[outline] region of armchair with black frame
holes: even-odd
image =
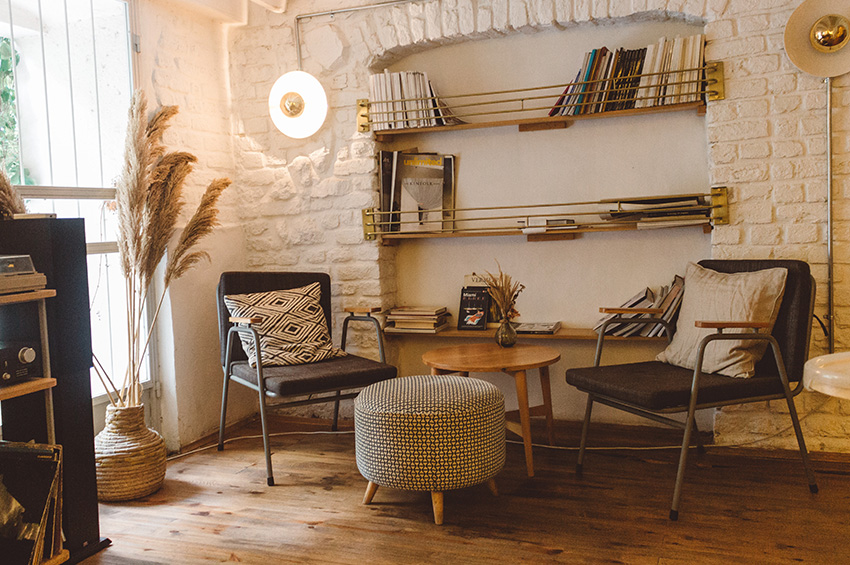
[[[229,383],[231,380],[258,392],[260,414],[267,471],[267,485],[274,486],[268,427],[266,416],[267,398],[307,397],[274,404],[276,408],[334,401],[332,430],[337,429],[340,400],[352,398],[358,394],[352,391],[397,376],[397,368],[386,364],[379,322],[370,314],[380,309],[370,308],[345,308],[349,314],[343,321],[340,349],[345,350],[349,321],[372,322],[377,332],[380,362],[350,354],[341,355],[330,344],[331,320],[331,287],[329,275],[324,273],[296,272],[243,272],[222,272],[217,290],[217,301],[222,365],[224,372],[218,451],[223,449]],[[329,349],[337,352],[319,361],[285,365],[271,364],[262,352],[263,338],[258,330],[264,320],[262,316],[233,316],[228,308],[225,297],[282,291],[299,291],[309,287],[314,289],[312,296],[295,295],[300,307],[320,326],[323,317],[327,329],[318,328]],[[291,342],[297,336],[315,331],[299,319],[288,319],[281,323],[279,329]],[[253,366],[242,347],[236,343],[237,338],[248,344],[249,350],[256,353],[257,362]]]
[[[683,480],[692,433],[697,432],[697,447],[701,449],[694,413],[701,409],[778,399],[786,401],[811,492],[816,494],[817,488],[793,399],[802,389],[803,366],[807,359],[814,304],[815,285],[806,262],[787,260],[703,260],[697,266],[723,277],[736,273],[766,273],[766,269],[785,269],[787,274],[773,306],[775,321],[770,332],[758,333],[771,325],[769,320],[754,319],[744,322],[724,320],[699,319],[700,306],[689,308],[686,316],[684,303],[677,323],[667,323],[656,317],[637,319],[641,323],[662,323],[667,330],[669,345],[677,325],[683,333],[684,323],[701,329],[692,342],[696,345],[692,354],[693,368],[687,368],[659,360],[607,366],[600,365],[606,326],[611,324],[637,321],[621,309],[602,309],[615,315],[600,330],[593,367],[566,370],[566,382],[588,395],[577,463],[577,474],[582,471],[592,407],[596,402],[684,430],[684,434],[670,513],[670,520],[677,520]],[[728,340],[736,340],[730,345],[764,343],[773,353],[754,357],[750,378],[738,378],[705,370],[707,359]],[[664,416],[671,413],[688,413],[684,423]],[[692,301],[698,298],[698,286],[690,289]],[[688,301],[688,281],[686,276],[684,301]],[[790,382],[797,384],[791,389]]]

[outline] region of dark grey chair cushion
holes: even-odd
[[[566,382],[584,392],[615,399],[653,412],[675,408],[687,408],[690,399],[693,371],[657,361],[607,366],[570,369],[566,371]],[[756,376],[751,378],[735,378],[717,374],[703,374],[700,380],[698,403],[714,403],[783,393],[779,377]]]
[[[309,394],[352,388],[359,388],[384,380],[397,377],[397,369],[392,366],[354,355],[350,355],[313,363],[287,366],[269,366],[262,369],[267,390],[279,396],[287,396]],[[233,363],[231,374],[257,385],[257,376],[256,369],[249,366],[247,360]]]

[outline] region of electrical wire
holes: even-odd
[[[353,434],[354,430],[345,430],[343,431],[302,431],[284,432],[270,433],[268,437],[274,437],[288,435],[318,435],[322,434],[329,435],[338,435]],[[170,461],[210,449],[215,447],[219,444],[215,443],[208,446],[201,447],[191,451],[177,454],[167,457],[166,461]],[[235,441],[250,439],[261,439],[264,437],[261,435],[243,436],[239,436],[227,439],[222,443],[226,444]]]
[[[668,445],[664,446],[596,446],[586,447],[586,451],[654,451],[676,449],[681,449],[681,445]],[[793,426],[788,426],[773,434],[747,442],[732,444],[710,445],[705,448],[712,447],[734,448],[751,446],[780,436],[793,429]],[[275,437],[289,435],[342,435],[353,434],[354,430],[345,430],[343,431],[300,431],[271,433],[268,437]],[[217,447],[217,443],[183,453],[176,454],[168,457],[167,462]],[[579,446],[560,446],[532,443],[532,447],[564,451],[579,451]],[[818,412],[835,398],[829,397],[813,410],[809,411],[798,420],[801,424],[810,415]],[[236,441],[251,439],[263,439],[261,435],[239,436],[227,439],[223,443],[225,444]],[[523,441],[515,440],[506,440],[506,443],[522,445]]]

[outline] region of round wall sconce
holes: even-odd
[[[325,92],[318,80],[310,74],[303,71],[291,71],[281,76],[274,84],[269,95],[269,112],[274,124],[281,132],[289,137],[300,139],[308,137],[316,133],[323,123],[327,114],[328,104]]]
[[[850,21],[847,16],[850,15],[850,0],[805,0],[792,14],[786,26],[784,40],[786,52],[792,63],[802,71],[817,77],[834,77],[850,72],[850,48],[846,48],[850,40]]]

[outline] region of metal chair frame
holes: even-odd
[[[237,323],[228,330],[226,348],[219,434],[217,450],[222,451],[224,447],[224,440],[229,383],[232,380],[259,393],[259,408],[267,472],[267,486],[274,486],[268,426],[266,415],[266,398],[281,398],[280,396],[266,390],[259,336],[258,332],[248,323]],[[240,334],[249,336],[253,341],[257,357],[256,369],[257,385],[232,374],[232,353],[234,341]],[[337,387],[324,390],[316,390],[307,399],[274,403],[274,407],[290,407],[328,402],[334,401],[332,428],[335,432],[338,428],[339,405],[341,400],[357,397],[358,392],[343,393]],[[380,362],[385,364],[385,355],[379,321],[368,313],[357,315],[352,312],[343,320],[340,348],[345,351],[349,321],[370,322],[376,327]],[[323,394],[329,392],[336,392],[331,396],[321,396],[313,398],[313,394]]]
[[[771,400],[786,399],[809,486],[811,493],[817,493],[818,489],[793,399],[803,388],[802,377],[791,390],[778,342],[772,335],[748,332],[725,332],[720,327],[716,333],[704,337],[700,342],[691,387],[690,400],[688,406],[677,406],[653,411],[602,395],[589,393],[582,430],[576,469],[577,475],[582,473],[587,438],[593,404],[596,402],[684,430],[674,491],[669,518],[674,521],[678,519],[680,500],[688,452],[693,432],[697,432],[696,438],[698,451],[703,450],[695,420],[696,410]],[[715,402],[698,403],[699,379],[704,374],[701,368],[706,346],[714,340],[767,340],[772,350],[783,389],[782,393]],[[599,368],[605,335],[605,329],[611,324],[624,322],[645,324],[660,323],[665,327],[668,337],[668,343],[672,340],[673,324],[659,318],[632,318],[617,316],[610,319],[600,328],[594,362],[594,366]],[[687,412],[686,422],[682,422],[660,415]],[[814,304],[815,287],[813,282],[808,320],[812,319]],[[812,329],[809,323],[807,343]]]

